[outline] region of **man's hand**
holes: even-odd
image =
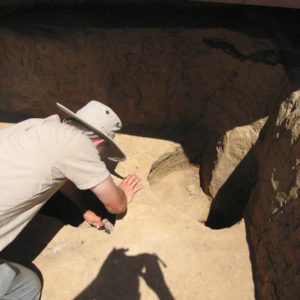
[[[141,178],[135,174],[128,174],[125,179],[119,184],[119,188],[122,189],[125,194],[127,199],[127,203],[129,203],[137,192],[143,188],[143,185],[141,181]]]
[[[98,229],[102,228],[104,225],[102,218],[97,215],[92,211],[90,210],[86,210],[83,215],[83,216],[85,220],[88,224],[97,228]]]
[[[111,176],[110,176],[105,180],[101,182],[97,185],[91,189],[92,191],[103,204],[108,212],[115,214],[120,214],[126,211],[128,203],[129,203],[135,194],[137,192],[142,189],[143,185],[140,178],[135,174],[129,174],[118,186],[115,184]]]

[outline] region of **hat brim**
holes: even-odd
[[[96,134],[104,138],[107,142],[107,146],[108,146],[104,152],[101,152],[101,156],[102,155],[109,159],[113,161],[120,162],[125,160],[126,156],[123,152],[111,138],[103,132],[98,129],[97,129],[77,116],[76,114],[61,104],[60,103],[56,103],[57,107],[63,111],[65,113],[77,121],[84,126],[88,128],[94,132]]]

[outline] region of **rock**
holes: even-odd
[[[216,155],[214,158],[212,169],[210,171],[210,179],[206,186],[204,186],[206,193],[213,197],[215,197],[220,189],[228,180],[230,176],[256,142],[260,131],[265,123],[266,117],[252,124],[235,128],[226,132],[222,138],[218,140],[217,144]],[[206,161],[210,161],[211,159],[203,160],[204,170],[206,167],[206,172],[202,172],[203,179],[204,183],[207,176],[207,170]],[[249,176],[246,174],[240,174],[240,176]]]
[[[300,218],[300,200],[299,196],[300,180],[300,91],[298,91],[282,103],[277,117],[270,118],[267,123],[267,129],[264,134],[258,160],[259,167],[258,180],[249,200],[245,218],[248,229],[248,238],[252,255],[252,261],[257,294],[257,299],[271,300],[276,299],[285,300],[298,299],[300,294]]]
[[[211,151],[207,150],[204,156],[201,170],[201,182],[204,192],[213,197],[209,214],[205,224],[212,228],[218,229],[231,226],[241,220],[250,194],[256,179],[256,164],[255,155],[256,143],[261,129],[265,123],[266,119],[264,118],[250,125],[235,128],[227,132],[222,138],[218,140],[216,149],[213,148],[214,143],[209,144]]]

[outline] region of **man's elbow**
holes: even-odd
[[[103,204],[108,212],[109,212],[113,214],[120,214],[126,211],[127,207],[127,197],[124,191],[114,184],[111,178],[109,178],[109,179],[99,184],[91,190]]]
[[[127,209],[127,204],[125,203],[120,203],[118,204],[113,206],[109,206],[105,208],[109,211],[107,212],[109,212],[113,214],[120,214],[124,213]]]

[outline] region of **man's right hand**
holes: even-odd
[[[102,228],[104,225],[104,224],[101,217],[97,215],[97,214],[90,210],[86,210],[83,215],[83,216],[85,220],[88,224],[97,228],[98,229]]]

